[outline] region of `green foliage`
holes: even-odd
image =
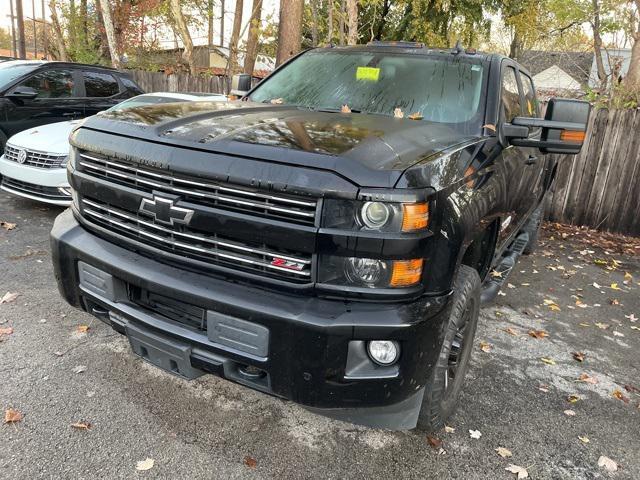
[[[12,44],[10,30],[8,29],[0,28],[0,48],[2,49],[6,49],[10,50],[12,48]]]

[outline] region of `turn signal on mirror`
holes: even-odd
[[[560,136],[560,141],[579,142],[584,142],[585,138],[586,132],[582,131],[562,130]]]

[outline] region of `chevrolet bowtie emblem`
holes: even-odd
[[[152,199],[143,198],[139,208],[139,213],[152,217],[156,222],[173,226],[177,224],[188,224],[195,212],[192,210],[175,206],[175,200],[154,195]]]

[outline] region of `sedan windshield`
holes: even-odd
[[[20,61],[9,61],[0,63],[0,91],[11,85],[16,80],[36,69],[40,64],[27,63]]]
[[[353,112],[394,116],[394,112],[401,111],[405,116],[433,122],[451,124],[459,129],[470,130],[471,123],[478,124],[483,112],[482,88],[484,79],[483,67],[479,60],[439,55],[428,56],[355,51],[317,50],[304,54],[264,81],[250,96],[250,100],[258,102],[290,104],[315,110],[339,111],[344,104]]]

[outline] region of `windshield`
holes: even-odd
[[[11,61],[0,63],[0,90],[6,88],[16,80],[36,69],[41,64],[33,64]]]
[[[184,101],[184,100],[173,98],[175,97],[168,97],[152,95],[143,95],[134,97],[118,104],[106,110],[111,112],[115,111],[119,111],[140,106],[158,104],[171,103]]]
[[[316,110],[339,110],[346,104],[352,112],[379,114],[393,116],[396,109],[400,109],[404,115],[432,122],[452,124],[464,124],[474,120],[481,121],[482,107],[483,66],[477,59],[474,64],[467,58],[365,52],[325,51],[321,50],[306,53],[264,81],[249,98],[253,101],[291,104]],[[466,131],[469,126],[458,125]]]

